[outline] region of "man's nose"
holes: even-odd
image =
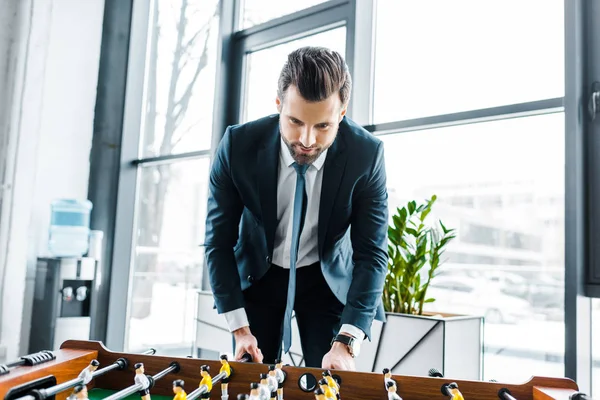
[[[304,127],[301,132],[300,141],[303,146],[308,148],[309,147],[313,146],[315,143],[316,137],[313,131],[310,127]]]

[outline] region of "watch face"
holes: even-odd
[[[358,356],[360,352],[361,346],[359,342],[355,340],[353,340],[352,343],[352,352],[354,356],[354,357],[358,357]]]

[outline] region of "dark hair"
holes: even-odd
[[[221,360],[228,360],[228,358],[226,354],[222,354],[220,357]]]
[[[76,394],[81,392],[85,386],[83,385],[78,385],[74,387],[74,393]]]
[[[91,365],[94,366],[99,366],[99,362],[98,361],[94,359],[94,360],[91,361]]]
[[[267,379],[268,375],[264,373],[261,373],[260,376],[261,381],[263,379]]]
[[[390,369],[388,368],[384,368],[383,370],[383,374],[386,374],[390,372]]]
[[[282,68],[278,82],[278,96],[282,101],[290,85],[296,86],[300,94],[306,101],[315,102],[324,100],[338,91],[342,104],[347,104],[351,94],[352,82],[349,70],[343,58],[338,52],[322,47],[313,47],[309,46],[300,48],[289,54],[286,62]]]
[[[389,389],[391,387],[394,386],[394,382],[390,381],[388,381],[387,384],[386,384]]]
[[[184,381],[180,379],[173,381],[173,386],[183,388],[184,386]]]
[[[252,389],[258,389],[259,386],[258,383],[254,382],[253,383],[252,382],[250,386],[251,388]]]
[[[137,363],[134,365],[134,369],[136,370],[143,366],[143,363]]]
[[[202,365],[201,367],[201,371],[205,371],[208,372],[210,371],[210,367],[207,365]]]

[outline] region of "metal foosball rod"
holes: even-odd
[[[203,394],[207,393],[208,389],[205,385],[201,385],[201,386],[194,390],[194,391],[187,395],[187,400],[195,400]],[[212,385],[218,384],[222,379],[228,378],[226,372],[221,372],[210,379],[212,380]],[[251,362],[252,358],[250,354],[246,353],[242,357],[238,362]]]
[[[507,388],[501,388],[498,392],[498,396],[500,399],[507,400],[517,400],[510,392]]]
[[[104,400],[118,400],[123,399],[130,395],[143,390],[148,390],[154,386],[154,382],[162,378],[168,374],[172,372],[177,373],[180,369],[180,365],[176,362],[172,362],[169,367],[152,376],[144,376],[148,382],[146,386],[142,383],[137,383],[111,395],[105,398]],[[138,369],[137,366],[141,365],[142,368],[144,364],[140,364],[136,364],[136,370]],[[143,375],[143,372],[138,375]]]
[[[149,349],[139,354],[146,355],[152,355],[156,354],[156,349],[152,348],[149,348]]]
[[[33,366],[54,360],[56,357],[54,353],[48,350],[44,350],[39,352],[34,353],[21,357],[17,360],[9,363],[0,365],[0,376],[3,375],[8,374],[12,368],[20,366]]]
[[[96,369],[99,365],[96,360],[92,360],[88,366],[81,372],[77,378],[70,380],[46,389],[41,389],[33,390],[30,395],[19,398],[18,400],[45,400],[54,396],[61,392],[79,385],[86,385],[93,379],[115,369],[122,370],[128,367],[128,361],[124,358],[119,358],[112,364],[101,369]]]

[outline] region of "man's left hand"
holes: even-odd
[[[322,364],[322,369],[330,369],[341,370],[354,371],[356,370],[355,361],[350,353],[348,348],[345,344],[338,342],[334,342],[329,352],[323,357]]]

